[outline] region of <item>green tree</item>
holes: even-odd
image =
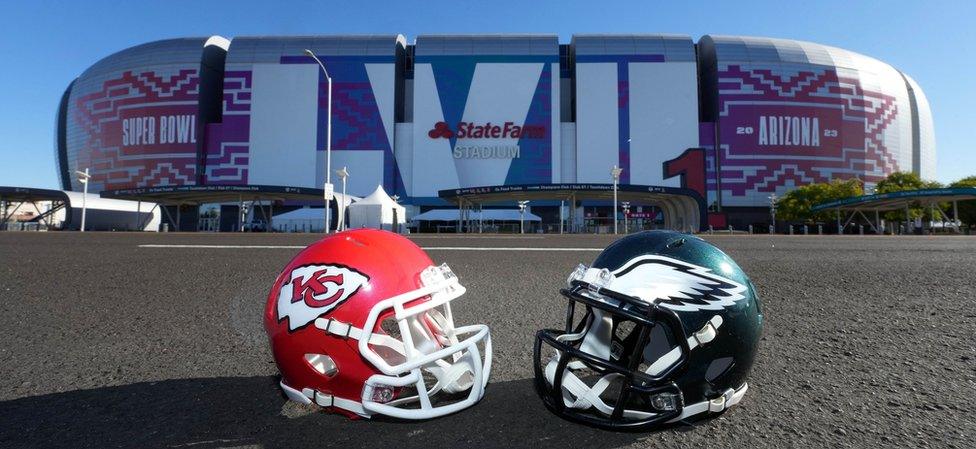
[[[940,188],[944,186],[936,181],[930,181],[922,180],[917,174],[909,172],[896,172],[877,183],[875,193],[879,194],[911,190]],[[912,202],[909,207],[909,212],[910,218],[914,219],[920,217],[924,220],[938,220],[945,217],[937,216],[933,217],[931,208],[924,207],[918,202]],[[905,220],[905,215],[904,211],[891,211],[884,214],[885,220],[898,222]],[[940,203],[939,207],[944,211],[948,205]]]
[[[863,187],[861,181],[857,179],[844,180],[836,179],[828,183],[815,183],[800,187],[789,192],[777,202],[777,217],[789,221],[827,221],[832,219],[834,212],[829,210],[814,213],[810,210],[815,205],[831,201],[863,195]]]
[[[968,226],[976,225],[976,200],[970,200],[968,201],[962,201],[958,202],[958,207],[959,217],[962,222]],[[954,182],[949,186],[954,188],[971,187],[976,187],[976,176],[971,176]]]
[[[925,184],[917,174],[909,172],[895,172],[877,183],[875,192],[879,194],[918,189],[924,188]]]

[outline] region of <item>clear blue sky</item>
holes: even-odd
[[[935,119],[938,154],[937,180],[945,182],[976,174],[976,148],[973,144],[976,92],[973,79],[976,74],[976,2],[873,1],[864,3],[856,0],[813,2],[767,1],[688,2],[612,1],[513,1],[469,2],[465,1],[391,2],[351,1],[263,2],[242,0],[230,2],[169,0],[157,2],[5,0],[0,7],[0,54],[4,61],[0,70],[0,185],[57,188],[54,148],[54,119],[59,98],[70,81],[98,59],[127,47],[163,38],[219,34],[223,36],[355,33],[402,33],[411,41],[419,33],[556,33],[565,44],[573,33],[665,32],[691,35],[695,39],[704,34],[734,34],[799,39],[840,47],[878,58],[914,77],[928,96]]]

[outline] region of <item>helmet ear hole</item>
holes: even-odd
[[[627,320],[617,320],[615,328],[614,334],[617,340],[623,341],[627,339],[635,331],[636,325],[633,321]]]
[[[387,317],[381,321],[379,326],[381,330],[389,336],[400,341],[401,337],[401,333],[399,323],[392,315]]]
[[[637,324],[633,321],[622,319],[615,319],[614,324],[613,337],[610,343],[611,347],[610,355],[612,360],[619,361],[630,358],[630,348],[632,348],[639,332]]]
[[[307,364],[315,371],[327,377],[334,377],[338,372],[338,367],[330,356],[321,354],[305,354],[304,358]]]
[[[403,346],[394,347],[384,344],[372,344],[371,342],[370,346],[373,351],[386,361],[389,365],[397,365],[406,361]],[[392,313],[384,317],[380,321],[376,326],[375,332],[383,333],[395,340],[401,342],[403,341],[399,323]]]
[[[724,357],[713,360],[708,367],[705,374],[705,378],[709,383],[713,383],[717,379],[730,370],[734,364],[734,357]]]
[[[657,323],[651,330],[649,339],[643,351],[643,357],[639,369],[643,372],[648,372],[649,368],[657,361],[672,351],[674,348],[679,347],[677,342],[673,341],[670,330],[670,326],[665,323]]]

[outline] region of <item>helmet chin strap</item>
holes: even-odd
[[[609,417],[613,412],[613,408],[604,402],[600,396],[611,384],[614,379],[624,377],[617,373],[611,373],[602,377],[591,387],[571,372],[571,370],[585,368],[584,364],[578,361],[574,361],[567,364],[568,369],[564,371],[562,386],[563,390],[562,395],[565,406],[572,408],[584,410],[592,408]],[[552,384],[555,377],[555,373],[559,360],[558,353],[547,365],[545,369],[545,375],[548,382]],[[623,415],[628,418],[642,419],[654,416],[654,413],[631,410],[624,410]]]
[[[590,387],[571,371],[587,368],[581,361],[570,361],[563,372],[562,383],[562,397],[566,407],[582,410],[593,409],[606,416],[611,416],[614,409],[599,397],[611,384],[614,380],[625,376],[618,373],[610,373],[603,376]],[[577,333],[559,335],[556,340],[566,343],[582,340],[579,350],[605,360],[610,361],[612,330],[612,318],[599,309],[594,309],[592,318],[585,329]],[[737,390],[730,389],[717,398],[685,406],[680,416],[668,422],[675,422],[706,411],[719,412],[739,402],[747,389],[745,384]],[[721,315],[715,315],[699,330],[688,337],[688,347],[692,350],[712,341],[723,322]],[[660,357],[645,370],[646,374],[657,375],[669,368],[681,357],[682,348],[677,346]],[[557,368],[562,353],[558,350],[546,366],[544,372],[547,381],[550,385],[554,384]],[[623,417],[634,419],[646,419],[658,414],[634,410],[624,410]]]
[[[474,376],[474,371],[469,360],[465,359],[458,362],[451,364],[441,361],[446,366],[430,366],[424,367],[424,370],[436,377],[437,383],[431,388],[430,393],[432,394],[442,389],[444,392],[452,394],[466,391],[472,387]]]
[[[473,384],[474,374],[474,368],[467,357],[459,357],[455,355],[454,364],[441,359],[437,360],[421,368],[437,379],[436,385],[432,386],[429,393],[433,394],[441,390],[447,393],[459,393],[470,389]],[[429,354],[439,349],[438,344],[431,340],[424,340],[416,349],[423,354]]]
[[[467,391],[473,386],[474,378],[474,369],[470,356],[461,356],[455,353],[455,360],[453,364],[441,359],[437,360],[421,368],[435,377],[438,381],[428,389],[428,395],[432,396],[441,391],[451,394]],[[316,322],[317,327],[329,333],[354,339],[361,339],[366,334],[363,330],[338,321],[319,318]],[[405,350],[402,342],[386,335],[373,333],[370,337],[370,345],[383,346],[405,357]],[[430,340],[424,340],[417,349],[421,354],[428,354],[440,349],[437,344]],[[418,400],[418,396],[411,396],[390,401],[387,405],[397,405]]]

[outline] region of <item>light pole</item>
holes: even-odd
[[[326,150],[326,179],[324,187],[325,211],[325,233],[328,234],[330,230],[331,224],[330,203],[334,196],[333,192],[334,188],[331,182],[331,159],[332,99],[332,79],[329,75],[324,65],[311,49],[305,49],[304,53],[316,61],[325,75],[327,81],[328,91]]]
[[[393,227],[392,231],[399,234],[400,232],[400,227],[398,213],[398,209],[394,208],[393,212],[394,220]],[[391,198],[395,203],[399,204],[400,195],[394,194]],[[406,217],[403,217],[405,221]]]
[[[561,200],[560,203],[560,224],[559,228],[560,230],[560,234],[564,234],[564,206],[565,200]]]
[[[771,223],[770,234],[775,233],[776,221],[776,203],[778,199],[777,195],[774,193],[767,198],[770,200],[770,209],[772,224]]]
[[[243,233],[245,230],[248,207],[246,203],[242,200],[240,201],[239,218],[240,227],[239,231]]]
[[[81,221],[80,232],[84,232],[86,225],[86,203],[87,199],[88,185],[90,178],[89,169],[85,168],[84,172],[78,171],[76,169],[76,174],[78,175],[78,179],[84,186],[83,190],[82,207],[82,216]]]
[[[529,202],[528,200],[524,200],[522,201],[518,201],[518,203],[520,214],[520,233],[524,235],[524,214],[526,207]]]
[[[628,216],[630,209],[630,202],[625,201],[621,203],[621,206],[623,210],[624,216],[624,233],[627,234],[628,232]]]
[[[342,199],[341,197],[342,205],[340,211],[341,214],[338,220],[337,230],[342,231],[346,229],[345,217],[347,196],[346,198],[346,182],[349,175],[348,168],[344,166],[342,169],[335,171],[340,178],[342,183]]]
[[[614,234],[617,234],[618,230],[617,207],[617,196],[618,184],[620,176],[623,170],[615,165],[611,170],[611,173],[613,181],[613,200],[614,204],[613,208],[614,226]]]

